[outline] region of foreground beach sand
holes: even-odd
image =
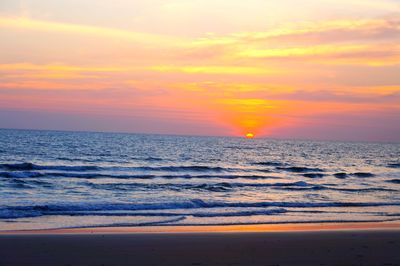
[[[43,231],[5,234],[0,235],[0,265],[172,265],[176,266],[183,265],[316,265],[400,265],[400,230],[393,225],[382,229],[356,229],[349,225],[346,230],[331,230],[309,230],[309,227],[287,231],[283,230],[257,231],[248,230],[238,231],[233,229],[217,232],[205,232],[206,228],[193,230],[187,229],[185,233],[178,230],[158,234],[156,229],[149,233],[141,233],[133,228],[118,229],[105,228],[52,231]]]

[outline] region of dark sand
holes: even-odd
[[[273,265],[385,265],[400,265],[400,230],[389,229],[385,230],[318,231],[262,232],[188,233],[163,233],[85,234],[22,234],[0,235],[0,265],[146,265],[241,265],[245,266],[256,265],[268,266]]]

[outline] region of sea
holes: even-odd
[[[46,131],[0,129],[0,231],[43,229],[134,226],[189,226],[314,223],[379,222],[400,220],[400,143],[386,143],[283,140],[260,138],[178,136],[139,134]]]

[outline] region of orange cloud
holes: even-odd
[[[0,17],[0,28],[9,28],[40,31],[70,33],[84,35],[89,35],[107,38],[115,38],[134,42],[156,44],[162,43],[164,45],[171,44],[175,46],[180,41],[178,38],[174,38],[170,36],[165,36],[153,34],[137,32],[112,28],[83,25],[68,23],[64,23],[41,20],[32,19],[25,17]]]
[[[363,67],[387,68],[394,72],[400,63],[399,24],[397,19],[352,19],[290,24],[263,31],[245,32],[234,32],[230,34],[206,34],[202,37],[182,37],[136,32],[114,28],[55,22],[25,18],[0,18],[0,26],[6,34],[31,31],[33,36],[39,32],[44,36],[48,33],[71,37],[78,45],[57,47],[63,42],[54,39],[51,47],[53,54],[46,52],[49,46],[45,38],[15,45],[10,54],[0,67],[0,101],[3,107],[30,108],[42,108],[48,110],[71,110],[75,112],[109,113],[134,117],[148,117],[178,121],[182,119],[214,124],[219,123],[231,128],[236,135],[252,132],[258,135],[268,135],[278,129],[294,127],[319,115],[367,112],[371,113],[385,110],[398,111],[399,88],[397,77],[390,77],[392,86],[367,85],[360,87],[339,85],[340,72],[348,73],[354,83],[369,79],[363,76]],[[94,37],[93,44],[101,38],[106,44],[91,45],[79,43],[81,37]]]
[[[377,33],[391,31],[392,33],[400,31],[399,18],[388,19],[363,19],[341,20],[322,21],[297,23],[293,24],[289,24],[266,31],[252,32],[244,32],[234,33],[224,36],[216,36],[212,35],[200,38],[192,44],[195,46],[225,45],[238,44],[248,44],[254,42],[259,42],[270,41],[281,38],[285,40],[289,38],[297,38],[294,40],[300,40],[299,36],[304,38],[312,34],[317,34],[321,35],[332,32],[351,32],[357,34],[352,36],[344,35],[347,39],[355,39],[370,34],[376,35]],[[344,41],[338,35],[338,41]],[[391,37],[395,37],[393,33]],[[319,40],[324,40],[320,38]]]

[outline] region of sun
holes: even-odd
[[[255,135],[252,133],[247,133],[246,136],[246,138],[254,138]]]

